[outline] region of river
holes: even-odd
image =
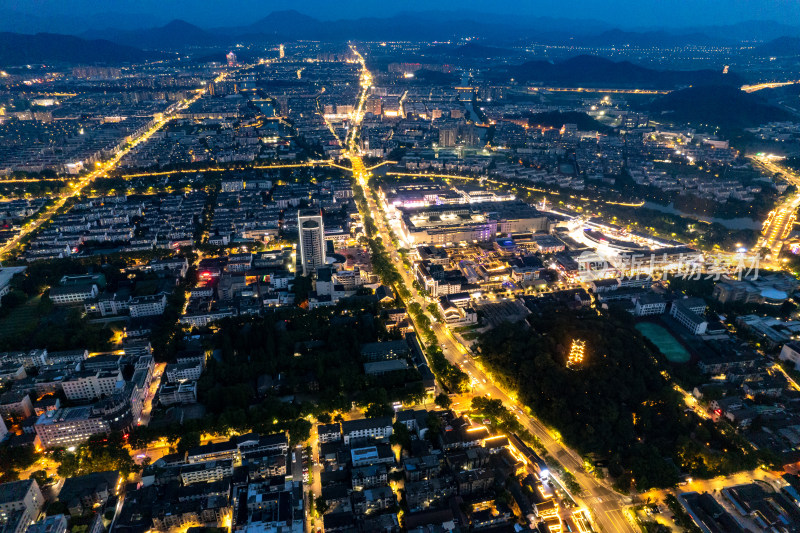
[[[729,229],[736,230],[761,230],[763,224],[748,217],[733,218],[727,219],[723,218],[711,217],[690,213],[686,213],[675,209],[671,202],[667,207],[653,202],[646,201],[643,207],[666,213],[692,218],[712,223],[718,223]]]
[[[275,116],[275,110],[272,101],[258,101],[257,105],[261,111],[265,116],[270,118]]]

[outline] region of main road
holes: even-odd
[[[527,414],[520,403],[505,391],[498,387],[469,352],[452,334],[447,326],[434,321],[432,328],[445,356],[449,362],[459,367],[470,376],[473,384],[472,396],[483,396],[499,399],[514,412],[523,426],[540,440],[548,453],[572,473],[583,490],[581,495],[573,494],[573,498],[579,506],[583,506],[591,510],[595,523],[604,532],[634,532],[638,530],[626,518],[624,497],[614,491],[600,480],[584,471],[583,462],[577,454],[551,435],[550,431],[534,417]],[[391,239],[383,210],[375,203],[370,194],[365,194],[370,212],[375,220],[380,235],[387,251],[398,266],[401,262],[401,258]],[[413,287],[413,277],[400,265],[398,270],[406,287],[412,294],[411,301],[418,303],[424,308],[428,304]],[[362,186],[367,185],[367,178],[361,162],[359,157],[355,156],[353,167]]]
[[[760,250],[764,248],[768,250],[767,260],[773,261],[777,260],[784,241],[790,234],[796,221],[796,214],[800,204],[800,175],[793,171],[777,163],[777,159],[767,156],[755,156],[751,158],[755,165],[770,173],[783,175],[790,184],[799,189],[785,198],[783,202],[770,212],[762,227],[762,234],[756,249]]]
[[[519,402],[497,386],[464,346],[456,340],[445,325],[434,322],[432,328],[446,358],[453,364],[458,366],[472,377],[473,387],[472,396],[486,396],[502,400],[504,405],[512,409],[523,426],[540,439],[548,453],[573,473],[582,490],[581,494],[571,495],[577,504],[591,510],[595,527],[604,532],[635,532],[639,529],[630,522],[625,510],[625,497],[612,490],[606,483],[585,472],[582,459],[562,442],[552,436],[549,430],[534,417],[526,414]],[[353,114],[351,128],[346,142],[347,156],[351,162],[353,175],[364,191],[370,213],[375,221],[380,235],[387,251],[396,265],[406,287],[412,294],[411,300],[405,303],[417,302],[425,309],[426,302],[413,287],[413,279],[410,272],[402,267],[399,253],[390,236],[390,230],[384,211],[374,200],[368,190],[370,173],[365,167],[357,146],[360,125],[363,118],[363,110],[372,78],[367,70],[364,59],[353,46],[352,50],[362,65],[361,88],[356,109]]]

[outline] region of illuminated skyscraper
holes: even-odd
[[[284,45],[282,44],[280,44],[279,49],[279,58],[283,59],[285,56],[285,52]]]
[[[303,275],[309,275],[315,273],[317,268],[325,264],[324,226],[320,210],[316,209],[305,209],[298,212],[299,245],[301,258],[302,272]]]
[[[457,140],[457,129],[454,127],[441,127],[439,130],[439,147],[455,147]]]
[[[226,56],[228,67],[232,67],[237,65],[237,58],[234,52],[230,51]]]
[[[365,107],[365,111],[374,115],[377,116],[381,115],[382,111],[382,102],[379,98],[373,97],[368,99]]]

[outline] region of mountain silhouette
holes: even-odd
[[[6,65],[21,65],[35,63],[67,62],[72,63],[111,63],[140,62],[163,57],[161,53],[146,52],[134,47],[122,45],[101,39],[89,40],[73,36],[47,33],[40,33],[33,35],[8,32],[1,32],[0,37],[0,63]]]
[[[160,50],[177,50],[189,47],[204,47],[222,45],[226,41],[222,37],[211,33],[187,22],[179,19],[175,19],[164,26],[146,29],[126,31],[119,31],[110,29],[88,32],[82,35],[83,37],[100,38],[124,45],[147,49]]]

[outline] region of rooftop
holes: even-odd
[[[33,479],[28,479],[0,484],[0,504],[6,504],[22,500],[29,490],[34,481]]]

